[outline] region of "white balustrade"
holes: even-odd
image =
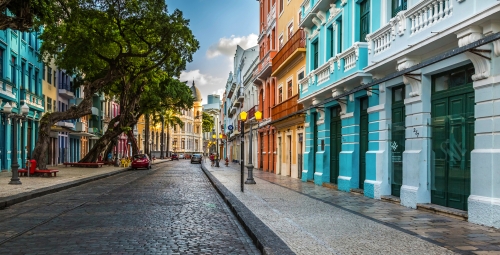
[[[355,52],[355,51],[350,52],[350,53],[343,57],[344,61],[344,71],[346,71],[355,67],[356,65],[357,60],[357,56]]]
[[[407,17],[411,27],[410,32],[412,34],[418,33],[420,31],[439,22],[452,15],[453,9],[453,0],[424,0],[417,4],[406,12],[405,15]]]
[[[310,0],[305,0],[302,5],[304,8],[304,13],[307,13],[309,11],[310,7]]]
[[[393,37],[392,29],[393,25],[389,23],[388,25],[372,36],[374,37],[370,39],[373,41],[373,54],[376,54],[381,52],[389,48],[390,48]]]
[[[324,65],[314,71],[314,72],[316,75],[317,85],[318,85],[328,80],[330,76],[330,63],[328,62],[327,61]]]

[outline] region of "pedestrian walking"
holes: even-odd
[[[212,154],[210,154],[210,159],[212,168],[214,165],[214,155]]]

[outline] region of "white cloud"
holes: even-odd
[[[244,49],[247,49],[256,45],[257,45],[257,41],[258,37],[257,35],[253,33],[247,36],[237,37],[233,35],[229,38],[224,37],[219,39],[217,43],[211,45],[207,51],[206,54],[208,58],[213,58],[217,56],[222,55],[233,57],[235,53],[236,47],[238,45]]]
[[[207,103],[206,102],[207,95],[216,94],[223,95],[227,77],[225,78],[217,77],[206,74],[201,73],[199,69],[195,69],[197,70],[183,71],[181,72],[180,79],[182,81],[188,81],[188,86],[191,86],[193,79],[196,86],[202,94],[203,98],[203,103]]]

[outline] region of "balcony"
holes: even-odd
[[[257,112],[258,110],[258,105],[256,105],[254,106],[248,110],[247,115],[248,113],[247,119],[251,119],[254,118],[256,110]]]
[[[326,22],[326,11],[330,8],[330,13],[335,13],[332,8],[338,9],[334,6],[330,6],[332,1],[328,0],[305,0],[301,6],[301,17],[299,25],[301,27],[305,27],[310,28],[315,25],[317,26],[318,19],[321,23]],[[342,6],[346,4],[348,0],[342,0],[341,3]],[[315,22],[314,19],[317,19]]]
[[[11,83],[6,81],[1,81],[0,79],[0,95],[6,96],[7,97],[11,99],[16,99],[16,95],[17,89],[14,87],[13,87]]]
[[[86,127],[85,123],[81,122],[77,122],[75,126],[75,131],[78,132],[86,132]]]
[[[306,49],[305,48],[305,34],[303,29],[301,28],[291,37],[274,57],[272,60],[272,69],[273,77],[278,72],[284,68],[287,64],[293,61],[296,57],[300,55],[305,54]]]
[[[254,79],[264,79],[268,78],[271,74],[272,70],[272,62],[271,60],[273,59],[277,52],[274,50],[269,50],[265,55],[260,61],[258,65],[253,74]]]
[[[40,96],[36,95],[25,89],[21,89],[21,100],[25,100],[23,101],[29,106],[37,109],[42,110],[44,109],[44,105],[43,98]]]
[[[72,122],[68,120],[64,121],[60,121],[56,123],[57,126],[71,128],[69,129],[73,129],[75,128],[75,124]]]
[[[271,109],[272,116],[272,121],[274,121],[282,118],[292,114],[298,111],[303,109],[303,105],[297,103],[298,98],[299,94],[296,94],[296,95],[275,106]]]
[[[75,94],[70,90],[70,87],[64,84],[60,84],[59,87],[58,91],[59,95],[60,96],[65,99],[69,100],[75,98]]]
[[[276,4],[274,4],[271,9],[269,13],[267,15],[267,27],[271,27],[273,22],[276,20]]]
[[[70,99],[69,101],[69,105],[72,106],[76,106],[80,104],[83,100],[83,98],[73,98],[75,99]]]
[[[475,22],[477,25],[483,23],[486,19],[480,20],[480,14],[500,4],[496,1],[481,1],[481,6],[473,1],[431,0],[422,0],[405,10],[393,10],[398,13],[385,25],[367,36],[367,41],[369,44],[369,63],[387,62],[387,58],[400,58],[399,53],[404,52],[405,55],[411,54],[416,56],[423,55],[436,50],[443,45],[450,43],[450,40],[456,40],[455,30],[450,28],[455,28],[466,22]],[[475,19],[477,21],[469,21]],[[438,43],[439,40],[443,41]]]

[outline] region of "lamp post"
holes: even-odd
[[[246,181],[245,180],[245,184],[256,184],[256,183],[253,177],[253,169],[254,167],[252,163],[252,134],[253,130],[252,129],[252,125],[256,123],[256,122],[250,122],[250,127],[249,148],[249,164],[246,166],[248,170],[248,177]],[[244,130],[244,122],[246,121],[247,117],[247,113],[244,111],[240,113],[240,117],[242,121],[242,142],[243,144]],[[257,122],[260,121],[262,117],[262,113],[260,111],[256,111],[254,115]],[[244,148],[242,145],[242,159],[244,156]],[[242,183],[243,181],[243,164],[242,166]],[[243,192],[243,187],[242,190]]]
[[[29,112],[29,108],[25,103],[21,108],[21,114],[12,113],[12,106],[8,103],[6,103],[3,108],[4,113],[6,118],[9,118],[13,120],[13,132],[14,142],[12,146],[12,162],[11,166],[12,170],[12,176],[9,184],[18,185],[22,184],[19,178],[18,170],[19,166],[17,158],[17,120],[25,121],[26,117]]]

